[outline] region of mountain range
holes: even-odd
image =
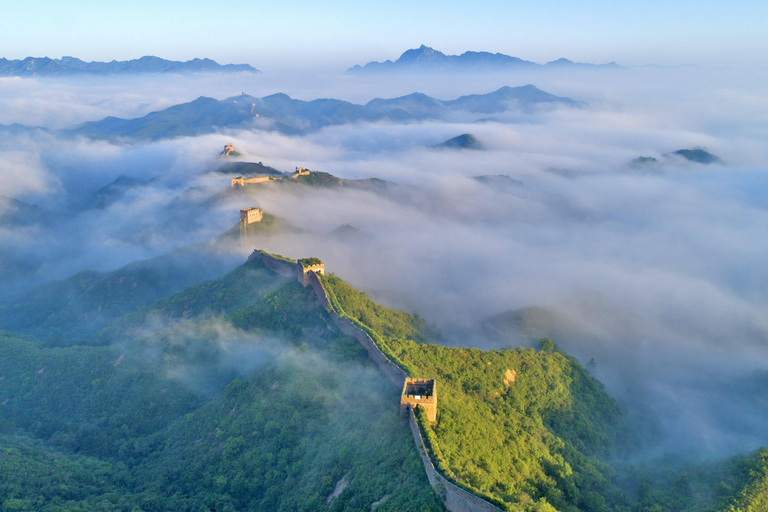
[[[383,62],[372,61],[363,66],[355,65],[347,70],[345,74],[356,75],[363,75],[400,72],[429,72],[502,71],[528,69],[558,69],[571,68],[600,69],[617,69],[622,67],[614,62],[603,64],[580,63],[561,58],[542,65],[534,62],[499,53],[467,51],[460,55],[446,55],[439,51],[421,44],[420,48],[407,50],[395,61],[387,60]]]
[[[229,64],[221,65],[210,59],[204,59],[196,58],[185,62],[168,60],[152,56],[146,56],[136,59],[126,61],[96,62],[86,62],[74,57],[65,56],[59,59],[28,57],[22,60],[9,60],[4,58],[0,58],[0,76],[53,76],[87,74],[109,75],[120,74],[165,73],[222,72],[226,73],[239,72],[260,73],[260,71],[247,64]]]
[[[453,100],[444,101],[419,93],[391,99],[373,99],[364,106],[337,99],[296,100],[282,93],[259,98],[244,94],[222,100],[204,97],[135,119],[108,117],[99,121],[89,122],[63,132],[67,134],[109,139],[124,138],[139,140],[153,140],[210,133],[223,127],[273,130],[286,134],[302,134],[328,126],[373,121],[407,122],[445,119],[452,115],[467,114],[487,116],[513,109],[529,111],[540,105],[580,107],[585,104],[570,98],[556,96],[529,85],[518,87],[506,86],[487,94],[466,95]]]

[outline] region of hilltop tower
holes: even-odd
[[[295,172],[290,175],[289,177],[294,179],[299,177],[300,176],[305,176],[310,174],[310,170],[302,167],[295,167]]]
[[[406,378],[403,387],[400,404],[400,408],[401,412],[420,405],[425,409],[429,421],[433,426],[436,422],[437,410],[437,398],[436,383],[435,379],[426,379]]]
[[[221,158],[232,156],[233,157],[240,156],[240,152],[239,154],[234,148],[233,144],[229,143],[231,144],[226,144],[223,151],[220,155]]]
[[[320,259],[312,257],[314,258],[306,258],[298,260],[297,271],[298,281],[304,286],[310,285],[309,276],[309,272],[314,272],[325,276],[324,265]]]
[[[257,222],[261,221],[263,217],[263,213],[261,208],[249,207],[251,208],[241,209],[240,212],[240,222],[246,225]]]
[[[247,227],[249,224],[261,221],[263,217],[263,212],[261,208],[250,207],[245,209],[240,209],[240,220],[239,224],[240,232],[241,249],[245,251],[247,243]]]

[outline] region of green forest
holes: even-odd
[[[757,511],[768,492],[765,452],[710,465],[705,470],[691,465],[658,474],[658,468],[639,465],[619,465],[615,461],[628,454],[638,442],[638,435],[620,407],[575,359],[563,353],[552,340],[542,339],[538,350],[520,347],[484,351],[474,348],[457,348],[437,344],[434,332],[420,317],[382,307],[332,274],[323,278],[334,308],[373,330],[380,348],[412,376],[438,380],[438,418],[434,428],[421,417],[420,424],[437,470],[451,481],[506,510],[557,511],[566,512]],[[510,382],[507,372],[515,372],[514,382]]]
[[[0,511],[296,511],[441,511],[444,505],[430,486],[405,419],[398,412],[399,393],[369,359],[357,341],[339,331],[310,288],[276,275],[255,258],[219,278],[196,283],[180,273],[173,282],[156,282],[152,271],[140,266],[101,274],[87,273],[41,287],[0,310],[0,424]],[[638,438],[622,410],[596,379],[548,339],[537,349],[514,347],[490,351],[446,346],[440,333],[418,316],[379,306],[332,274],[323,278],[334,308],[370,333],[382,350],[414,376],[438,379],[438,423],[420,422],[433,459],[442,475],[509,511],[726,512],[766,510],[768,498],[768,451],[704,464],[657,464],[624,462]]]
[[[368,360],[356,340],[326,327],[326,311],[314,305],[314,296],[299,283],[276,276],[254,259],[222,278],[194,286],[125,315],[88,340],[64,347],[5,330],[0,339],[0,510],[102,510],[107,511],[368,510],[377,502],[376,510],[443,510],[427,481],[409,431],[402,426],[396,406],[398,394]]]

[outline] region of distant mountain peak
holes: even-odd
[[[404,52],[396,62],[401,62],[432,61],[437,61],[447,57],[442,53],[432,48],[422,44],[418,49],[411,49]]]
[[[473,135],[469,133],[463,134],[445,141],[432,147],[436,149],[460,149],[481,150],[483,147],[479,140]]]
[[[152,112],[141,118],[132,119],[106,118],[100,121],[86,123],[62,133],[98,138],[117,139],[152,140],[209,133],[225,127],[272,130],[291,135],[299,135],[328,126],[364,122],[384,121],[397,123],[444,119],[451,114],[474,115],[484,119],[493,114],[508,111],[530,112],[539,107],[561,106],[578,108],[584,105],[570,98],[555,96],[530,85],[519,87],[503,87],[491,93],[468,95],[445,101],[419,93],[391,99],[373,99],[363,106],[342,100],[325,98],[308,101],[294,99],[283,93],[258,98],[244,94],[221,100],[202,96],[191,102],[172,106],[162,111]]]
[[[709,152],[706,148],[698,147],[699,148],[681,149],[673,152],[672,154],[683,158],[689,161],[706,165],[715,163],[720,164],[724,162],[719,157]]]
[[[359,75],[409,71],[435,71],[446,72],[483,71],[506,71],[518,69],[577,68],[619,68],[615,61],[607,64],[597,64],[579,63],[563,58],[552,61],[544,65],[500,53],[467,51],[459,55],[448,55],[423,44],[419,47],[407,50],[395,61],[387,60],[383,62],[372,61],[362,66],[356,65],[348,69],[346,73]]]

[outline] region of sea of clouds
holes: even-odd
[[[420,91],[443,100],[531,82],[545,91],[587,102],[587,108],[544,109],[530,113],[511,111],[484,122],[343,125],[296,137],[247,129],[138,145],[57,137],[53,132],[0,132],[0,195],[39,206],[47,219],[41,225],[0,225],[0,264],[24,259],[29,265],[11,281],[20,289],[87,269],[108,270],[212,238],[235,225],[240,207],[257,205],[305,231],[255,241],[264,249],[296,257],[319,256],[329,269],[385,305],[417,312],[444,331],[447,343],[501,346],[474,334],[477,321],[501,312],[536,305],[556,309],[574,333],[556,342],[583,362],[595,358],[595,373],[634,414],[653,416],[661,437],[660,450],[676,445],[709,456],[768,445],[767,400],[754,390],[768,366],[768,147],[768,86],[761,71],[688,68],[638,68],[605,72],[505,74],[470,77],[375,77],[267,75],[66,79],[0,79],[0,125],[16,123],[54,130],[109,116],[135,117],[204,95],[223,98],[244,92],[260,97],[280,91],[301,99],[333,97],[358,103]],[[378,178],[401,185],[383,193],[345,188],[313,190],[268,186],[250,202],[239,196],[207,204],[204,200],[228,187],[228,178],[214,172],[222,145],[232,142],[246,161],[259,161],[287,172],[297,165],[351,179]],[[121,175],[145,181],[106,206],[94,206],[94,194]],[[462,133],[473,133],[486,148],[482,151],[435,150],[429,147]],[[668,155],[674,150],[704,146],[724,162],[706,166]],[[481,184],[473,175],[507,175],[523,185]],[[627,164],[640,155],[655,157],[661,165],[640,170]],[[332,232],[345,223],[357,228],[356,234],[340,236]],[[178,215],[180,199],[194,205]]]

